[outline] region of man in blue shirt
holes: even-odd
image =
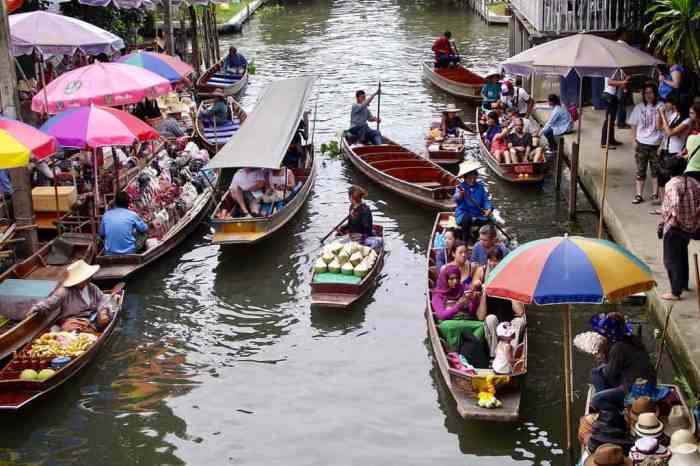
[[[236,47],[230,47],[228,54],[224,60],[223,67],[223,71],[227,73],[236,74],[241,74],[238,69],[243,69],[247,67],[247,60],[242,54],[238,53]]]
[[[488,260],[488,253],[490,249],[495,248],[500,249],[504,258],[509,252],[508,248],[502,243],[497,241],[497,233],[496,228],[492,225],[483,225],[479,231],[479,241],[475,244],[472,252],[471,261],[479,264],[485,266]]]
[[[548,120],[543,127],[541,133],[547,140],[550,152],[556,152],[558,148],[557,137],[569,132],[573,129],[573,122],[570,114],[568,110],[561,102],[559,96],[551,93],[548,97],[548,103],[552,109]]]
[[[457,205],[455,213],[456,221],[462,229],[462,237],[465,242],[471,237],[471,227],[486,224],[492,213],[492,206],[490,197],[482,182],[478,181],[478,169],[482,166],[479,162],[472,160],[464,162],[461,166],[458,177],[463,178],[455,190],[453,199]]]
[[[148,228],[147,224],[134,212],[129,209],[129,198],[126,192],[121,191],[116,195],[115,202],[115,206],[104,214],[100,227],[99,233],[104,239],[104,252],[108,255],[119,255],[136,253],[140,249],[135,236],[134,229],[141,233],[145,233]]]

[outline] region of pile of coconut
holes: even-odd
[[[370,247],[361,245],[354,241],[343,243],[337,241],[325,246],[319,258],[314,265],[314,273],[339,273],[364,277],[373,267],[377,259],[377,252]]]

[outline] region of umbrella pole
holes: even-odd
[[[53,182],[54,188],[55,202],[56,216],[56,220],[59,221],[60,219],[59,195],[58,190],[58,181],[57,176],[56,163],[55,162],[52,166],[53,175],[54,177]],[[57,226],[57,231],[58,229],[58,224]]]
[[[571,419],[572,387],[571,348],[571,328],[570,305],[566,304],[564,312],[563,326],[564,344],[564,377],[565,399],[565,433],[566,437],[565,442],[567,454],[570,454],[572,445],[571,444]]]
[[[600,206],[598,230],[598,239],[602,238],[604,222],[604,212],[607,193],[608,171],[609,149],[610,140],[608,141],[613,118],[609,116],[607,123],[607,129],[606,127],[607,134],[606,139],[607,143],[603,152],[602,177],[603,181],[602,186],[601,201]]]
[[[91,226],[93,238],[93,242],[95,247],[95,251],[97,252],[97,226],[98,204],[98,199],[99,195],[98,184],[97,177],[98,179],[97,158],[95,149],[92,149],[93,173],[93,209],[91,222]]]
[[[42,91],[44,99],[44,105],[45,105],[43,113],[48,117],[49,112],[48,99],[46,88],[45,75],[44,63],[43,54],[39,62],[40,72],[40,76],[42,84]]]

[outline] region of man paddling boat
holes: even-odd
[[[435,41],[432,46],[432,50],[435,54],[435,68],[441,68],[448,67],[449,65],[458,63],[460,59],[451,40],[451,31],[445,31],[443,35],[437,39]]]
[[[478,180],[478,171],[481,166],[479,162],[472,160],[464,162],[460,167],[458,177],[462,179],[455,191],[453,198],[457,205],[455,213],[456,219],[462,230],[462,237],[465,242],[471,237],[471,231],[472,227],[485,225],[492,213],[492,206],[490,196],[486,190],[483,183]]]
[[[351,119],[349,132],[361,142],[376,145],[382,145],[382,137],[380,132],[369,127],[368,122],[375,122],[380,123],[381,119],[372,115],[369,106],[374,98],[381,93],[379,89],[367,99],[364,89],[356,91],[356,103],[352,105],[351,114]]]

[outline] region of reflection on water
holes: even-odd
[[[223,248],[209,244],[209,229],[205,225],[187,242],[127,284],[131,304],[112,342],[85,372],[22,415],[4,418],[0,432],[0,464],[243,464],[249,465],[330,464],[552,465],[561,464],[561,319],[555,308],[529,309],[530,362],[520,422],[507,427],[462,420],[433,366],[423,315],[425,303],[425,251],[435,215],[379,188],[342,161],[319,156],[317,183],[301,213],[272,239],[254,247]],[[473,109],[421,80],[419,62],[429,57],[432,40],[450,28],[467,63],[482,72],[493,68],[506,55],[507,29],[487,26],[460,7],[439,0],[292,0],[276,15],[254,17],[241,34],[223,39],[222,47],[234,44],[257,64],[257,72],[240,100],[251,111],[264,86],[272,80],[305,74],[319,76],[311,106],[318,107],[315,144],[328,141],[349,122],[349,110],[356,88],[372,89],[382,80],[382,132],[422,153],[425,133],[439,106],[452,102],[465,109],[465,118],[472,119]],[[388,257],[377,287],[348,312],[309,309],[311,267],[323,237],[347,212],[346,188],[352,183],[366,185],[376,221],[384,226]],[[596,219],[582,215],[578,224],[567,223],[565,202],[558,203],[550,181],[528,190],[503,184],[486,172],[485,177],[509,228],[522,242],[571,230],[593,236]],[[582,390],[592,361],[575,354],[575,386]],[[574,331],[583,329],[596,307],[575,307]],[[475,140],[470,140],[470,156],[477,156]]]

